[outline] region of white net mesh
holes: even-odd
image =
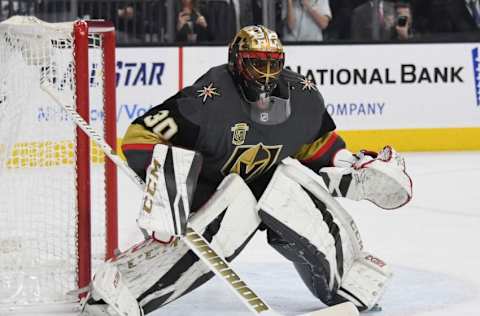
[[[68,291],[77,289],[77,210],[75,125],[68,116],[40,87],[41,80],[47,80],[55,87],[55,91],[74,104],[75,96],[73,36],[73,23],[48,24],[31,17],[14,17],[0,24],[0,131],[0,307],[36,304],[74,302],[78,297],[65,295]],[[103,260],[105,256],[105,223],[104,156],[94,147],[91,154],[92,194],[92,227],[94,259]],[[103,100],[101,35],[91,35],[89,53],[90,63],[90,100],[93,126],[101,133],[103,127]]]

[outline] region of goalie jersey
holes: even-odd
[[[247,111],[248,105],[226,64],[212,68],[191,86],[185,88],[161,104],[152,108],[146,113],[134,120],[128,129],[124,138],[122,148],[130,166],[144,179],[155,144],[164,143],[197,151],[204,157],[197,190],[205,190],[203,199],[194,198],[193,210],[207,200],[210,195],[226,175],[233,172],[239,174],[249,185],[254,193],[260,195],[275,167],[284,158],[290,156],[296,158],[315,171],[325,166],[329,166],[335,153],[346,146],[344,142],[335,132],[335,124],[325,108],[322,96],[311,82],[298,74],[285,69],[272,95],[290,102],[291,115],[283,122],[275,125],[261,124],[251,119]]]

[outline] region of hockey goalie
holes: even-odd
[[[88,297],[81,314],[95,316],[144,315],[154,311],[201,286],[215,274],[181,241],[187,227],[192,227],[203,235],[216,251],[229,261],[234,259],[258,230],[266,230],[269,244],[294,265],[300,277],[313,295],[328,306],[350,301],[361,311],[369,310],[378,304],[392,275],[387,263],[365,250],[358,230],[352,218],[337,201],[338,197],[356,200],[367,200],[384,209],[396,209],[407,203],[412,195],[412,183],[405,170],[404,159],[391,146],[386,146],[377,153],[366,151],[354,154],[347,150],[344,140],[335,132],[336,126],[326,109],[318,88],[304,77],[284,68],[285,53],[277,34],[263,26],[249,26],[240,30],[229,46],[228,63],[210,69],[191,86],[187,87],[135,120],[127,130],[122,148],[130,166],[146,183],[138,225],[152,236],[106,263],[95,275]]]

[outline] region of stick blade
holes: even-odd
[[[345,302],[345,303],[340,304],[330,307],[329,307],[316,311],[300,315],[298,316],[359,316],[359,312],[358,310],[353,303],[349,302]]]

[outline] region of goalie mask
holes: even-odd
[[[259,123],[269,125],[278,124],[286,120],[290,114],[290,105],[287,91],[287,98],[272,96],[273,92],[277,86],[279,78],[284,66],[285,57],[283,47],[276,33],[260,25],[258,26],[248,26],[241,29],[234,38],[229,47],[229,68],[233,75],[248,106],[247,110],[253,120]]]

